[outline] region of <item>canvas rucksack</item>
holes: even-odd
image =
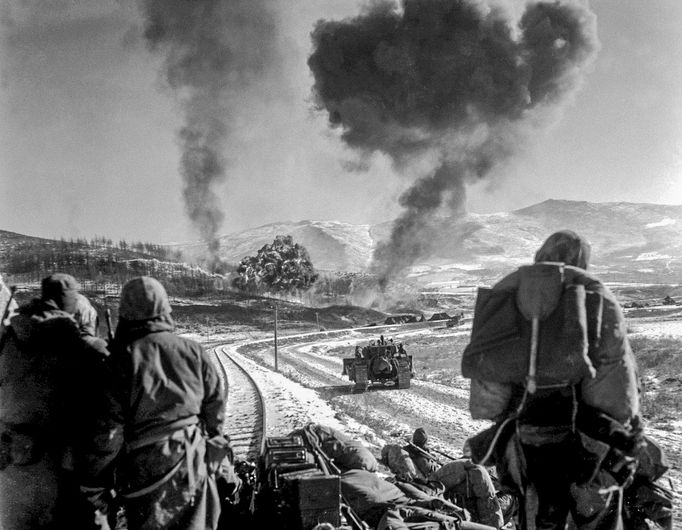
[[[571,385],[595,374],[588,353],[590,344],[598,335],[600,327],[601,294],[587,290],[583,284],[571,281],[573,276],[562,263],[541,262],[518,269],[518,282],[515,289],[497,289],[479,288],[470,342],[463,353],[462,372],[464,377],[497,383],[525,383],[532,394],[537,386]]]

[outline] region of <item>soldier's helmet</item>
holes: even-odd
[[[424,448],[428,441],[428,436],[423,428],[417,428],[413,434],[412,439],[412,443],[420,447]]]

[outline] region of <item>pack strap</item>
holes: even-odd
[[[173,466],[173,468],[159,479],[151,484],[145,487],[125,493],[121,493],[120,496],[125,499],[132,499],[141,497],[156,490],[172,478],[186,460],[186,455],[185,455]]]
[[[126,448],[128,452],[144,447],[173,439],[179,442],[182,438],[180,437],[186,427],[195,426],[198,422],[198,416],[191,416],[186,418],[182,418],[162,427],[164,428],[158,432],[144,436],[136,437],[132,440],[126,442]]]
[[[141,497],[155,491],[168,481],[179,471],[183,464],[186,464],[188,485],[191,492],[196,488],[197,482],[193,466],[194,456],[200,444],[204,440],[203,436],[196,425],[188,425],[182,429],[156,441],[169,440],[178,440],[179,436],[183,435],[185,451],[183,455],[177,463],[165,474],[157,480],[147,486],[129,492],[121,493],[121,497],[125,499],[133,499]],[[143,445],[150,445],[155,442],[151,442]]]

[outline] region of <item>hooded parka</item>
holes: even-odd
[[[116,462],[116,488],[124,506],[129,529],[162,529],[202,530],[216,527],[219,515],[219,505],[214,481],[209,475],[206,462],[206,438],[221,435],[224,409],[224,402],[217,371],[200,344],[175,335],[170,306],[165,290],[159,282],[149,277],[140,277],[130,281],[123,287],[119,310],[119,321],[110,359],[116,388],[112,401],[112,418],[117,421],[109,423],[109,438],[101,436],[100,455],[108,455],[105,461]],[[110,476],[100,460],[100,469],[95,469],[98,460],[93,458],[93,478]]]

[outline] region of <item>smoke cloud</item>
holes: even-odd
[[[577,88],[598,47],[595,16],[584,4],[567,1],[529,3],[517,18],[500,2],[444,0],[405,0],[400,4],[386,0],[370,3],[357,17],[338,21],[319,21],[312,34],[313,50],[308,62],[315,79],[313,94],[317,108],[328,112],[330,125],[340,130],[343,141],[364,157],[378,151],[389,155],[398,171],[417,178],[398,200],[404,211],[396,220],[390,238],[375,249],[374,268],[384,282],[422,257],[429,254],[433,221],[440,212],[459,213],[464,209],[466,183],[487,177],[492,169],[517,152],[526,135],[524,131],[548,122],[543,117],[560,106]],[[415,174],[418,160],[429,160],[428,171]]]
[[[224,215],[215,187],[226,180],[226,169],[229,165],[229,139],[234,132],[231,119],[238,107],[245,91],[265,75],[276,58],[276,28],[275,17],[266,0],[144,0],[143,5],[146,22],[144,34],[150,49],[166,54],[163,70],[165,80],[180,102],[184,112],[184,125],[178,132],[178,140],[182,150],[180,170],[183,180],[183,194],[187,214],[207,244],[212,265],[218,265],[219,238],[218,234]]]

